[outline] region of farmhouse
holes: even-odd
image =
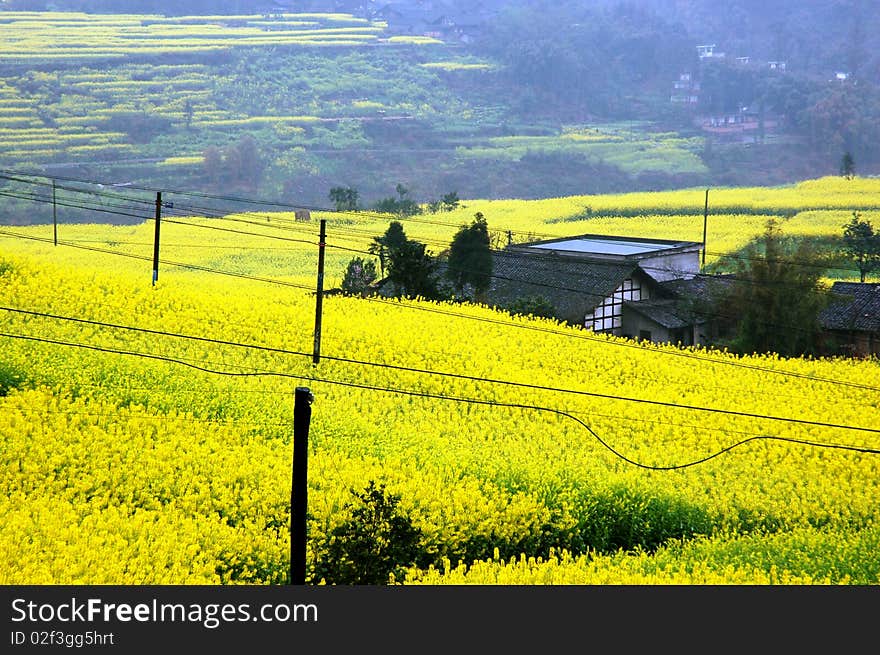
[[[503,307],[525,298],[541,297],[554,307],[556,316],[572,325],[580,325],[592,331],[656,341],[669,341],[693,344],[699,337],[698,324],[688,311],[683,311],[679,299],[682,295],[667,284],[694,279],[699,274],[702,245],[698,242],[649,239],[586,234],[580,236],[512,245],[493,254],[493,280],[488,293],[490,303]]]
[[[880,354],[880,284],[837,281],[833,284],[831,289],[833,300],[819,315],[819,323],[831,343],[831,350],[835,349],[844,354],[865,357]]]

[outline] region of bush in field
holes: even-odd
[[[549,318],[555,318],[556,311],[551,302],[543,296],[528,296],[519,298],[508,305],[506,309],[512,315],[516,315],[531,316]]]
[[[402,577],[405,569],[423,559],[424,555],[420,545],[421,531],[413,525],[409,517],[399,510],[399,496],[385,493],[385,484],[377,486],[372,480],[362,492],[352,491],[357,500],[350,517],[329,533],[324,553],[315,567],[315,579],[330,584],[340,584],[383,585]]]
[[[15,367],[0,361],[0,396],[5,396],[13,389],[19,388],[23,385],[25,378],[23,374]]]

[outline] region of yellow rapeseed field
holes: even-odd
[[[318,219],[298,224],[290,216],[246,214],[219,219],[167,217],[158,282],[151,285],[152,221],[127,226],[59,225],[60,246],[52,246],[52,225],[0,229],[0,583],[277,584],[287,580],[294,391],[305,385],[314,393],[309,441],[309,570],[313,570],[331,531],[349,517],[352,494],[373,481],[384,484],[422,534],[427,562],[395,581],[407,584],[875,584],[880,581],[878,506],[880,427],[880,366],[876,360],[790,359],[641,344],[477,306],[327,295],[323,300],[321,361],[313,364]],[[657,209],[702,206],[696,191],[524,201],[465,201],[459,210],[405,222],[407,233],[438,251],[479,210],[493,230],[518,237],[608,232],[658,237],[681,225],[681,238],[694,237],[686,216]],[[853,206],[874,202],[877,180],[826,180],[773,190],[727,190],[724,202],[761,211],[712,217],[719,252],[746,242],[764,228],[760,217],[802,206],[786,223],[809,234],[837,230]],[[364,253],[390,217],[361,214],[328,214],[327,288],[338,285],[347,260]],[[646,214],[566,221],[591,208],[639,209]]]

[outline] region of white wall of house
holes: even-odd
[[[605,332],[620,336],[622,332],[622,302],[631,300],[635,301],[648,299],[650,295],[647,281],[643,275],[634,274],[631,278],[625,279],[612,294],[604,299],[593,311],[586,314],[584,321],[584,328],[597,332]]]
[[[690,279],[700,272],[700,251],[661,255],[640,259],[638,265],[656,280],[661,282],[676,279]]]
[[[670,337],[669,330],[655,322],[633,311],[627,311],[624,315],[621,336],[661,343],[670,341]]]
[[[695,326],[691,326],[675,329],[669,329],[635,311],[625,311],[622,320],[621,336],[658,343],[667,343],[680,344],[684,346],[691,345],[701,345],[705,339],[701,339]]]

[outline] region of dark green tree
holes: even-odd
[[[234,183],[254,189],[259,185],[265,167],[256,140],[249,134],[245,134],[232,146],[226,151],[227,167],[228,173]]]
[[[460,200],[456,191],[453,191],[443,195],[440,201],[444,211],[451,211],[457,208],[460,204]]]
[[[735,278],[716,313],[736,320],[736,335],[730,349],[743,354],[758,353],[777,353],[783,356],[800,356],[818,352],[820,332],[818,315],[827,303],[827,291],[821,282],[825,261],[809,243],[800,240],[796,246],[787,248],[778,223],[772,218],[767,224],[764,234],[744,250],[744,256],[737,259]]]
[[[380,266],[380,273],[384,278],[386,267],[390,261],[392,252],[398,253],[404,246],[407,240],[402,224],[398,221],[392,221],[386,231],[382,236],[374,238],[368,250],[371,254],[375,255],[379,258]]]
[[[354,257],[347,265],[341,285],[342,290],[348,294],[363,294],[368,288],[377,278],[375,262],[371,259],[364,260],[362,257]]]
[[[430,299],[438,299],[439,293],[435,278],[436,264],[432,257],[427,253],[425,244],[412,240],[407,240],[403,247],[396,251],[391,253],[388,269],[388,279],[398,287],[406,297],[420,297]]]
[[[840,167],[840,174],[847,179],[852,179],[855,174],[855,164],[854,159],[851,153],[847,151],[842,157]]]
[[[446,273],[456,291],[461,295],[468,286],[472,287],[475,299],[483,301],[490,285],[493,271],[493,263],[490,245],[490,238],[486,220],[482,213],[477,212],[471,224],[461,226],[451,242]]]
[[[399,508],[400,497],[386,492],[384,484],[378,486],[371,480],[362,492],[352,491],[356,498],[356,504],[349,504],[352,516],[329,533],[325,547],[315,567],[315,581],[330,584],[363,585],[388,585],[393,574],[395,582],[402,579],[405,568],[417,564],[424,558],[424,551],[421,545],[422,533]]]
[[[351,187],[340,187],[332,187],[329,192],[329,199],[334,203],[336,211],[340,212],[345,211],[353,211],[358,209],[358,191]]]
[[[422,213],[421,208],[416,202],[409,197],[409,190],[402,184],[398,183],[396,186],[397,197],[388,197],[380,200],[374,205],[374,209],[379,212],[384,213],[395,214],[401,216],[410,216]]]
[[[387,280],[392,283],[399,294],[409,297],[439,298],[439,292],[435,278],[436,262],[427,252],[425,244],[408,238],[401,224],[397,221],[392,221],[383,236],[375,238],[369,252],[378,255],[382,268],[387,270]]]
[[[862,219],[860,213],[854,211],[851,220],[844,225],[843,240],[843,250],[846,255],[855,262],[860,272],[860,280],[863,284],[868,273],[880,267],[880,232],[875,231],[870,221]]]

